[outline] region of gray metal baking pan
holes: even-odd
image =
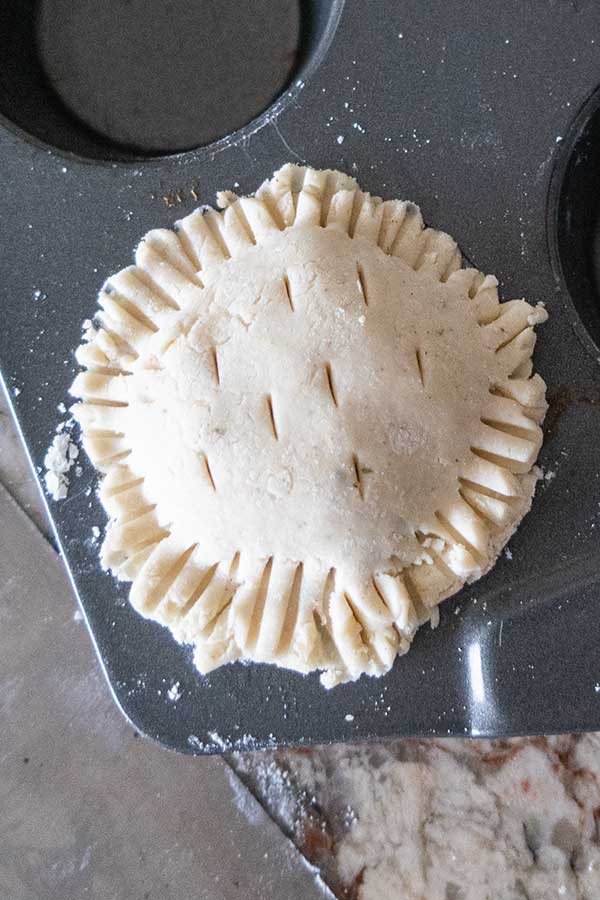
[[[170,747],[189,752],[412,735],[510,735],[600,729],[600,319],[598,246],[600,115],[596,88],[600,73],[600,5],[591,1],[480,4],[477,0],[410,0],[230,3],[202,3],[202,20],[178,38],[177,3],[161,35],[143,33],[155,51],[136,51],[163,74],[143,96],[137,128],[130,130],[137,71],[129,65],[117,79],[106,74],[121,64],[111,34],[136,35],[140,3],[111,2],[115,23],[70,19],[64,1],[4,2],[0,11],[1,330],[0,359],[5,385],[36,472],[40,470],[76,369],[72,349],[79,343],[81,320],[94,314],[96,293],[106,276],[129,262],[130,250],[150,227],[167,226],[236,181],[248,193],[286,160],[349,171],[372,193],[418,201],[428,222],[453,234],[472,263],[500,277],[503,297],[522,296],[545,303],[552,317],[540,335],[535,364],[549,384],[550,407],[541,462],[546,472],[531,512],[490,575],[442,606],[438,630],[422,629],[409,653],[381,680],[364,679],[326,692],[317,679],[263,666],[231,665],[202,678],[193,668],[189,649],[175,644],[164,629],[137,616],[127,604],[126,589],[100,570],[90,529],[105,522],[94,492],[96,476],[86,461],[65,502],[49,504],[55,531],[115,698],[138,729]],[[208,61],[203,69],[192,52],[189,121],[182,122],[160,94],[166,56],[191,48]],[[205,116],[201,98],[212,91],[222,107],[234,95],[232,118]],[[243,57],[245,93],[227,75]],[[259,38],[277,7],[279,17],[270,43]],[[277,65],[263,65],[265,53],[280,53]],[[154,131],[152,117],[164,116],[165,131]],[[185,64],[172,67],[185,88]],[[181,696],[174,703],[168,689],[178,682]],[[92,19],[95,4],[82,3]],[[72,61],[62,71],[56,59]]]

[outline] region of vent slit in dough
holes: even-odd
[[[415,352],[416,362],[419,378],[420,382],[423,387],[425,386],[424,369],[422,355],[420,349],[417,348]]]
[[[216,492],[217,490],[215,482],[209,461],[207,454],[203,452],[202,458],[208,480],[213,491]]]
[[[286,272],[283,279],[284,288],[289,305],[292,312],[296,311],[295,310],[292,295],[292,289],[290,284],[290,280]]]
[[[365,305],[368,306],[369,303],[367,289],[363,268],[359,262],[357,265],[357,285],[360,293]]]
[[[358,491],[361,499],[364,500],[364,487],[362,477],[361,466],[359,462],[358,458],[355,453],[352,458],[354,472],[355,474],[355,480],[354,485]]]
[[[325,368],[328,387],[334,406],[337,407],[338,405],[338,401],[334,383],[332,369],[330,364],[325,364]]]
[[[272,396],[269,394],[266,398],[266,402],[268,411],[270,424],[273,436],[277,442],[279,440],[279,435],[274,413],[273,402]]]
[[[214,375],[217,385],[220,385],[220,377],[218,359],[218,353],[217,349],[214,345],[210,350],[211,359],[214,371]]]

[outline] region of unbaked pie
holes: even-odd
[[[101,553],[103,565],[131,584],[130,601],[141,614],[168,626],[178,641],[193,644],[195,664],[202,673],[237,659],[269,662],[304,672],[320,669],[325,685],[387,671],[408,646],[419,624],[437,617],[437,604],[488,570],[530,506],[538,474],[534,464],[543,438],[539,424],[546,410],[544,381],[531,372],[535,325],[546,320],[545,309],[517,300],[499,304],[496,278],[462,266],[460,253],[450,236],[425,227],[414,203],[370,197],[343,173],[285,165],[251,197],[219,194],[220,210],[194,211],[172,230],[151,230],[137,248],[134,264],[110,278],[100,294],[99,329],[76,353],[83,368],[72,387],[85,450],[103,476],[99,493],[110,519]]]

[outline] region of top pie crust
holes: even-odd
[[[354,179],[340,173],[285,165],[251,197],[218,196],[224,211],[194,211],[171,230],[151,230],[137,248],[134,264],[110,278],[100,294],[100,331],[76,353],[83,367],[72,388],[87,454],[104,475],[99,494],[110,518],[101,559],[119,578],[132,581],[131,602],[140,613],[169,626],[178,640],[195,644],[195,663],[202,673],[235,659],[268,661],[304,672],[322,668],[325,685],[389,670],[397,653],[405,652],[418,625],[437,616],[436,604],[487,571],[531,504],[545,403],[545,382],[531,371],[535,327],[547,314],[519,299],[499,304],[496,278],[462,267],[456,243],[446,234],[425,227],[414,203],[380,200],[360,191]]]

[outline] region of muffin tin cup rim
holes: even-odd
[[[546,239],[549,257],[557,288],[557,292],[565,308],[568,312],[572,327],[586,353],[596,362],[600,362],[600,347],[592,336],[579,311],[573,297],[566,278],[560,254],[559,217],[564,182],[572,156],[590,118],[596,111],[600,112],[600,83],[583,100],[568,125],[565,136],[561,143],[560,149],[555,158],[550,176],[546,205]]]
[[[210,143],[172,152],[143,154],[137,155],[133,151],[127,156],[127,148],[121,148],[124,158],[119,158],[119,147],[115,145],[113,151],[116,155],[112,158],[89,156],[60,147],[37,136],[12,120],[0,111],[0,132],[5,131],[18,141],[29,146],[38,152],[65,160],[77,165],[116,169],[125,172],[129,169],[168,167],[175,162],[194,159],[199,161],[211,160],[220,153],[243,142],[267,125],[274,121],[297,100],[307,83],[314,75],[329,54],[341,20],[346,0],[329,0],[329,8],[326,21],[311,53],[303,60],[287,86],[264,111],[239,128]]]

